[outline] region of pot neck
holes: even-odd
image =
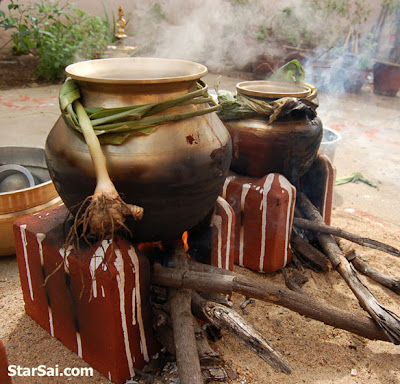
[[[78,84],[80,88],[83,103],[85,107],[100,107],[109,108],[156,103],[170,99],[196,90],[196,84],[197,80],[156,83],[126,84],[100,83],[80,81],[75,80]]]

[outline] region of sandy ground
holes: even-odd
[[[239,375],[232,384],[255,384],[282,383],[286,384],[313,383],[323,384],[356,383],[389,384],[400,383],[400,347],[385,342],[371,341],[306,318],[282,307],[258,301],[247,307],[249,314],[244,316],[282,353],[295,370],[291,375],[279,374],[228,334],[212,346],[223,354],[227,365]],[[399,184],[399,150],[400,142],[398,98],[386,98],[374,95],[370,92],[359,95],[348,95],[337,98],[321,94],[319,114],[326,126],[333,128],[341,133],[342,139],[336,151],[335,162],[339,177],[355,172],[361,172],[379,185],[379,190],[360,183],[352,183],[336,187],[334,199],[335,207],[332,224],[364,236],[368,236],[400,248],[400,218],[397,214],[400,202],[398,198]],[[43,364],[49,367],[88,367],[88,365],[46,332],[24,313],[24,306],[15,257],[0,257],[0,336],[6,347],[10,364],[33,367]],[[0,97],[0,129],[3,133],[2,145],[12,145],[21,141],[30,145],[43,146],[48,132],[59,115],[57,100],[59,85],[18,90],[3,91]],[[306,269],[304,273],[309,280],[302,288],[314,298],[349,311],[363,312],[354,296],[336,272],[318,273]],[[361,255],[378,269],[394,276],[400,277],[400,261],[394,257],[377,251],[355,246]],[[110,383],[105,377],[96,372],[92,378],[14,378],[13,384],[56,384],[70,383],[89,384]],[[369,287],[382,303],[394,312],[400,314],[400,303],[397,295],[366,278]],[[249,275],[257,279],[267,279],[285,285],[281,272],[263,276],[237,267],[238,272]],[[237,80],[224,78],[220,88],[233,90]],[[360,215],[359,210],[368,212],[393,226],[389,226]],[[207,81],[210,86],[219,80],[219,76],[208,75]],[[233,300],[237,309],[243,298],[239,295],[234,295]],[[355,209],[356,213],[345,212],[345,208]]]
[[[235,384],[275,383],[296,384],[300,383],[337,384],[341,383],[352,384],[389,384],[400,383],[400,347],[386,342],[369,340],[304,317],[285,308],[263,302],[257,301],[247,307],[248,314],[243,316],[254,325],[287,360],[294,367],[294,372],[289,375],[277,372],[224,331],[223,339],[211,345],[222,354],[226,363],[239,376],[231,382]],[[2,260],[0,275],[0,336],[6,347],[10,364],[33,367],[43,364],[49,367],[89,367],[86,363],[52,337],[24,313],[24,305],[19,280],[16,258],[11,257]],[[303,273],[309,279],[302,288],[313,298],[348,311],[363,313],[356,299],[337,272],[319,273],[306,269]],[[333,214],[333,225],[349,229],[358,234],[383,241],[400,249],[400,228],[384,225],[380,222],[338,209]],[[400,260],[381,252],[354,245],[359,256],[363,256],[372,266],[391,275],[400,276]],[[110,383],[100,374],[94,371],[94,376],[89,378],[14,378],[13,383],[18,384],[77,383],[81,384]],[[382,304],[396,313],[400,313],[400,305],[398,295],[366,278],[368,286]],[[251,272],[243,268],[236,268],[236,271],[257,279],[268,279],[276,283],[285,285],[281,272],[265,275]],[[237,310],[243,297],[235,294],[233,300]],[[177,382],[166,378],[166,383]]]

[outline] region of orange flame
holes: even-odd
[[[182,240],[184,245],[184,249],[186,253],[187,252],[189,248],[188,241],[187,243],[188,237],[188,231],[185,231],[182,235]]]

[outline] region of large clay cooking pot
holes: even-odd
[[[308,170],[317,154],[323,134],[323,129],[321,121],[314,113],[310,116],[306,107],[303,111],[294,111],[283,119],[279,119],[269,124],[269,118],[259,114],[255,117],[224,121],[225,125],[231,134],[233,146],[233,153],[231,169],[238,174],[260,178],[269,173],[280,173],[293,183]],[[248,81],[237,84],[237,92],[257,99],[269,101],[285,97],[306,98],[312,90],[305,86],[293,83],[285,83],[266,81]]]
[[[102,145],[109,173],[118,191],[126,202],[144,207],[144,217],[140,222],[128,221],[128,227],[132,231],[135,241],[154,241],[179,238],[183,232],[196,226],[212,209],[221,190],[228,171],[231,158],[231,139],[225,127],[215,113],[162,124],[151,135],[138,135],[130,137],[121,145]],[[207,68],[197,63],[181,60],[149,58],[114,58],[75,63],[66,68],[66,73],[79,84],[84,107],[103,107],[108,108],[159,102],[196,90],[196,81],[207,74]],[[76,212],[77,205],[94,192],[95,176],[87,145],[79,136],[65,125],[64,120],[60,118],[49,134],[46,144],[47,163],[53,182],[63,201],[72,213]],[[193,104],[173,108],[171,113],[187,112],[206,107],[202,104]]]

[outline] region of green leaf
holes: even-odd
[[[304,81],[305,73],[299,61],[297,60],[292,60],[281,67],[277,70],[270,76],[268,80],[275,81],[295,82]]]
[[[71,104],[76,100],[80,100],[80,91],[78,85],[71,79],[67,79],[62,86],[60,90],[59,99],[60,107],[61,111],[63,111]]]
[[[336,179],[335,184],[336,185],[340,185],[352,182],[356,182],[360,181],[377,189],[379,189],[379,187],[372,181],[364,177],[361,173],[356,172],[352,174],[351,175],[339,178]]]
[[[210,99],[207,92],[207,88],[204,83],[200,83],[199,88],[195,91],[158,103],[151,104],[107,109],[105,108],[87,108],[86,112],[91,120],[92,127],[97,135],[102,137],[101,142],[119,144],[132,134],[149,134],[160,125],[170,121],[176,121],[206,114],[217,110],[217,106],[199,109],[189,112],[152,116],[177,105],[185,105],[189,104],[191,99],[196,104],[201,103],[200,96],[203,95],[203,103],[208,103]],[[72,104],[76,100],[80,99],[79,89],[77,84],[72,79],[68,79],[61,88],[59,100],[64,119],[68,127],[80,132],[80,128]]]

